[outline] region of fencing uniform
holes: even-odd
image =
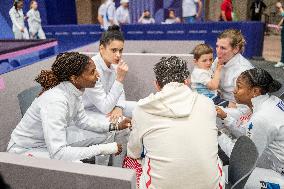
[[[109,121],[107,114],[111,112],[116,106],[123,108],[123,115],[127,117],[132,117],[132,111],[136,105],[136,102],[130,101],[125,101],[125,93],[123,88],[123,84],[116,80],[116,65],[111,64],[110,68],[107,67],[103,59],[100,54],[98,54],[92,58],[96,65],[97,70],[100,76],[100,78],[95,87],[90,89],[86,89],[83,95],[83,101],[87,114],[91,117],[97,118],[105,122]],[[107,142],[116,141],[120,144],[124,144],[123,152],[121,155],[113,157],[113,162],[112,162],[114,166],[122,166],[122,162],[124,157],[126,153],[126,144],[128,140],[129,133],[127,128],[126,130],[121,131],[105,133],[109,141]],[[82,134],[82,140],[84,140],[84,137],[88,138],[94,134],[94,132],[86,131],[81,130]],[[103,158],[97,160],[102,164],[108,164],[108,159],[106,156],[104,160]]]
[[[92,146],[86,147],[79,146],[73,147],[67,143],[68,135],[67,128],[74,124],[82,129],[86,129],[98,132],[106,132],[109,124],[108,122],[99,121],[89,117],[86,114],[82,103],[81,98],[83,92],[77,89],[74,85],[69,82],[63,82],[55,87],[45,92],[40,97],[36,98],[20,122],[11,134],[11,139],[8,145],[7,151],[13,153],[21,154],[38,157],[65,160],[76,161],[92,157],[96,155],[117,153],[117,144],[113,143],[102,145],[89,144]]]
[[[27,14],[28,18],[29,31],[31,39],[36,39],[38,37],[40,39],[46,39],[46,37],[41,25],[41,21],[40,14],[38,10],[30,9]]]
[[[259,154],[259,159],[257,164],[257,168],[253,172],[251,176],[250,176],[245,188],[260,188],[266,185],[273,184],[281,186],[279,188],[284,188],[284,102],[278,98],[274,96],[270,96],[267,94],[265,95],[261,95],[252,99],[253,107],[253,113],[250,118],[245,125],[241,125],[242,129],[240,133],[242,133],[250,137],[255,144],[258,150]],[[230,156],[232,150],[234,145],[234,140],[230,139],[227,135],[223,134],[218,138],[219,144],[226,154]]]
[[[9,14],[13,25],[12,28],[15,38],[16,39],[29,39],[29,36],[27,28],[25,27],[23,9],[17,10],[14,6],[10,9]],[[19,31],[22,29],[24,29],[24,32]]]
[[[222,98],[226,100],[231,102],[235,102],[235,100],[233,92],[236,85],[236,81],[238,77],[241,73],[245,71],[253,68],[252,64],[240,54],[237,54],[227,62],[224,66],[222,70],[219,88]],[[213,71],[215,71],[218,62],[218,58],[216,58],[212,66]]]

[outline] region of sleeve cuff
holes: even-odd
[[[116,142],[112,142],[114,143],[101,144],[99,145],[100,151],[102,155],[108,155],[113,154],[118,152],[118,147]]]

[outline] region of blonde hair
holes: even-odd
[[[32,8],[32,4],[35,2],[38,2],[35,0],[31,0],[30,3],[30,10]]]
[[[224,31],[218,36],[218,39],[222,39],[227,38],[231,39],[230,46],[231,44],[231,47],[235,48],[239,48],[239,52],[243,52],[245,47],[246,42],[244,37],[240,30],[234,29],[228,29]]]
[[[213,50],[212,47],[207,44],[200,44],[196,46],[193,51],[194,59],[197,60],[203,55],[206,54],[213,54]]]

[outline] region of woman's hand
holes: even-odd
[[[132,126],[131,123],[131,119],[127,118],[124,119],[124,120],[119,123],[118,128],[120,130],[126,129],[131,127]]]
[[[123,149],[121,144],[117,144],[118,151],[114,154],[117,155],[118,155],[122,152],[122,148]]]
[[[222,119],[225,119],[227,117],[227,113],[223,111],[220,107],[216,106],[215,109],[216,107],[217,117],[218,117]]]
[[[118,62],[117,71],[117,76],[116,80],[122,83],[128,71],[128,65],[122,60],[120,60],[119,64]]]
[[[222,70],[223,66],[224,68],[224,63],[218,62],[217,65],[216,70],[220,70],[218,71]]]
[[[116,107],[107,115],[110,119],[110,122],[113,123],[117,123],[119,118],[122,117],[122,109],[120,107]]]

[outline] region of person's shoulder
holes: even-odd
[[[32,14],[33,10],[34,9],[31,9],[27,12],[27,16],[28,15]]]
[[[200,109],[204,109],[215,112],[215,106],[213,101],[211,101],[213,100],[209,98],[204,95],[200,94],[197,94],[197,98],[196,103],[195,105],[199,107]]]
[[[13,7],[9,10],[9,14],[16,12],[16,11],[15,7]]]
[[[118,11],[122,11],[124,9],[122,8],[124,7],[120,6],[115,10]]]

